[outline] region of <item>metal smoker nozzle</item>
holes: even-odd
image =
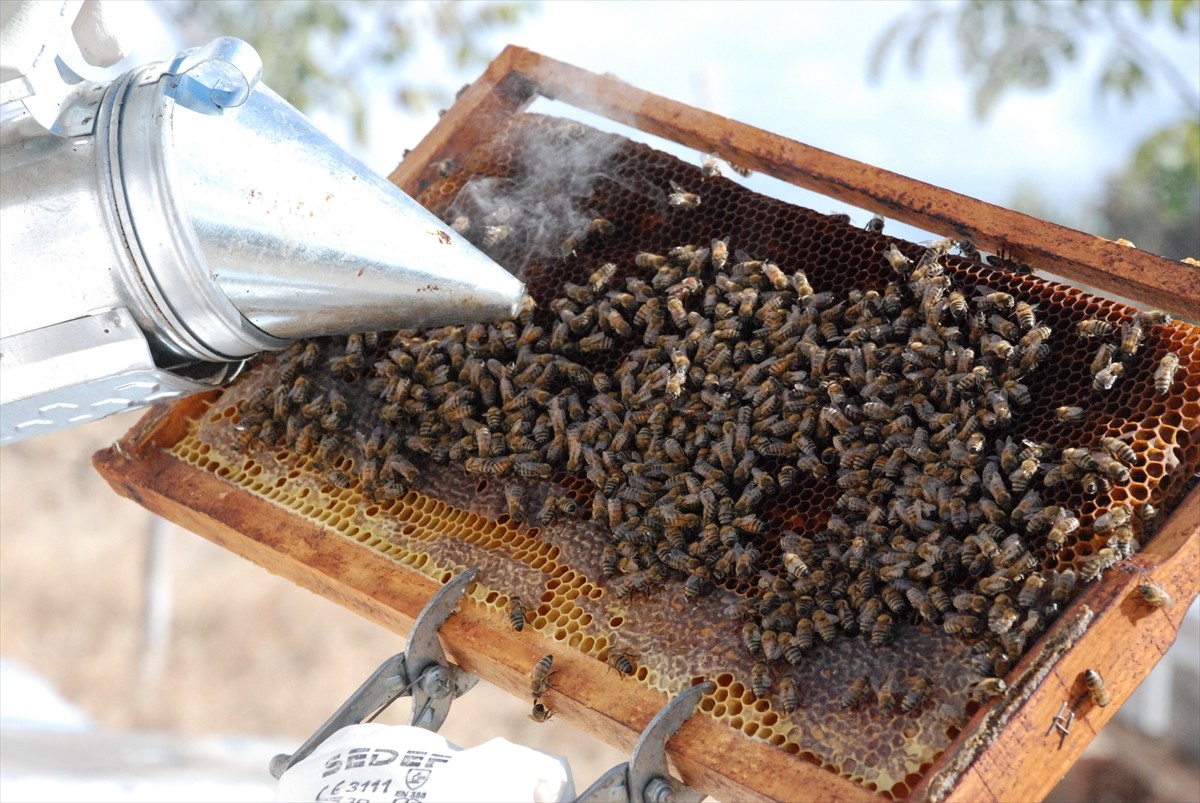
[[[25,99],[28,114],[6,115],[0,127],[0,215],[5,236],[0,244],[0,444],[228,382],[253,353],[283,348],[300,338],[514,317],[525,297],[524,285],[387,181],[376,175],[315,129],[308,119],[258,81],[262,65],[252,47],[225,37],[164,63],[133,70],[108,84],[76,87],[51,123],[40,106]]]

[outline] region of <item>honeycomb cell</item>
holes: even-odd
[[[1092,525],[1117,505],[1151,503],[1167,515],[1199,464],[1200,338],[1187,323],[1147,326],[1142,348],[1110,391],[1094,390],[1093,364],[1101,339],[1081,336],[1077,326],[1089,318],[1125,326],[1137,311],[1079,291],[952,253],[934,256],[949,281],[939,290],[918,277],[898,283],[892,247],[917,270],[931,249],[757,194],[644,146],[552,118],[518,114],[456,160],[448,176],[430,166],[419,199],[445,220],[468,217],[467,238],[525,279],[538,307],[518,322],[322,339],[258,362],[175,448],[180,458],[257,492],[442,581],[468,565],[485,569],[475,600],[505,622],[511,596],[539,604],[526,626],[601,661],[612,645],[637,657],[634,681],[672,693],[698,677],[717,677],[710,714],[790,753],[884,794],[906,795],[959,730],[936,719],[940,703],[974,714],[965,685],[979,666],[972,649],[996,642],[932,603],[935,591],[972,594],[1013,561],[1034,561],[1042,573],[1076,569],[1106,545]],[[994,504],[1007,517],[1023,499],[1021,483],[1036,492],[1023,518],[1055,508],[1078,525],[1054,551],[1047,535],[1060,517],[1018,531],[1016,544],[963,523],[951,500],[963,499],[969,523]],[[347,418],[324,449],[322,421],[305,417],[305,406],[335,390],[348,402]],[[768,635],[770,692],[760,701],[746,688],[760,655],[748,652],[744,626]],[[1139,462],[1121,467],[1104,462],[1102,438],[1129,436]],[[1153,366],[1169,350],[1182,364],[1169,395],[1155,394]],[[666,204],[672,181],[701,194],[701,206],[683,211]],[[783,718],[777,707],[785,676],[795,682],[800,708]],[[363,350],[361,371],[334,370],[352,345]],[[725,266],[714,265],[712,240],[730,237]],[[605,289],[590,288],[597,267],[616,264]],[[860,677],[868,690],[845,708],[838,703]],[[1085,493],[1081,477],[1090,472],[1113,486]],[[323,477],[334,468],[346,473],[350,488],[337,489]],[[1075,475],[1053,485],[1046,475],[1069,462]],[[1060,420],[1057,407],[1081,407],[1081,421]],[[1050,328],[1041,359],[1033,322]],[[307,383],[305,402],[290,399],[298,375]],[[319,358],[303,371],[299,355],[312,344]],[[638,253],[662,256],[660,267],[639,266]],[[1026,458],[1038,464],[1030,476],[1014,479]],[[945,633],[947,621],[969,631],[961,639]],[[883,374],[896,378],[896,388],[870,383]],[[968,399],[968,420],[950,399]],[[1033,304],[1031,323],[1016,304]],[[262,444],[238,435],[265,432]]]

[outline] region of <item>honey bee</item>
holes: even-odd
[[[486,247],[494,247],[504,242],[511,234],[511,228],[506,224],[497,224],[499,225],[484,226],[483,231],[482,244]]]
[[[553,492],[548,493],[541,506],[537,515],[538,521],[544,526],[548,526],[552,524],[557,520],[560,509],[559,504],[559,496]]]
[[[1010,589],[1012,585],[1012,581],[1001,574],[996,574],[980,579],[978,586],[980,591],[985,595],[992,596],[1002,593]]]
[[[763,274],[775,290],[783,291],[788,289],[790,284],[788,279],[778,265],[770,261],[765,261],[762,266]],[[798,293],[803,296],[812,294],[812,288],[807,283],[807,279],[803,279],[803,285],[807,287],[807,293]]]
[[[1111,507],[1107,512],[1096,518],[1093,524],[1093,531],[1097,534],[1107,534],[1113,531],[1117,527],[1127,524],[1131,516],[1131,511],[1127,506],[1121,505]]]
[[[881,647],[890,640],[894,629],[894,621],[891,615],[885,613],[879,615],[875,620],[871,629],[870,640],[871,645],[875,647]]]
[[[610,544],[604,546],[602,553],[602,572],[605,578],[612,578],[617,574],[621,557],[615,546]]]
[[[1112,323],[1098,319],[1088,319],[1077,323],[1077,333],[1081,336],[1086,338],[1097,337],[1106,337],[1110,335],[1116,330]]]
[[[1090,582],[1099,578],[1104,571],[1116,564],[1119,559],[1119,553],[1111,547],[1105,547],[1095,553],[1084,558],[1080,572],[1080,579],[1084,582]]]
[[[796,682],[794,676],[788,675],[781,679],[779,686],[780,705],[785,714],[790,714],[797,710],[799,703],[799,696]]]
[[[523,605],[520,597],[514,596],[510,600],[508,611],[509,620],[512,627],[516,632],[521,632],[526,624],[526,618],[528,611]]]
[[[584,235],[581,233],[572,233],[565,238],[559,245],[559,253],[561,257],[565,259],[574,255],[582,243]]]
[[[1093,702],[1100,707],[1106,707],[1111,701],[1110,695],[1103,680],[1098,672],[1090,668],[1084,671],[1084,681]]]
[[[1172,316],[1168,313],[1164,311],[1156,309],[1149,309],[1139,312],[1137,318],[1141,323],[1147,326],[1168,325],[1173,321]]]
[[[1127,357],[1135,356],[1138,351],[1143,340],[1144,334],[1142,327],[1139,321],[1136,319],[1122,326],[1120,349],[1123,355]]]
[[[744,644],[748,652],[752,655],[761,655],[763,651],[762,638],[762,633],[758,626],[752,622],[746,622],[743,626],[742,636]]]
[[[1118,378],[1124,374],[1124,365],[1119,362],[1114,362],[1095,374],[1093,378],[1092,386],[1094,390],[1101,391],[1105,391],[1111,389],[1116,382]]]
[[[464,462],[463,467],[469,473],[491,476],[502,476],[512,468],[514,461],[508,457],[499,458],[487,457],[468,457]]]
[[[1151,503],[1147,502],[1139,509],[1139,517],[1142,523],[1142,529],[1143,537],[1146,537],[1153,532],[1154,524],[1157,517],[1157,510]]]
[[[871,691],[870,678],[864,675],[853,680],[843,693],[840,699],[840,704],[842,708],[847,709],[856,707],[866,700]]]
[[[793,665],[798,666],[803,662],[803,656],[804,652],[796,642],[793,633],[786,631],[778,633],[776,640],[782,653],[782,657]],[[790,618],[786,623],[788,627],[792,626]]]
[[[1138,461],[1137,455],[1129,444],[1119,438],[1109,437],[1103,437],[1100,442],[1103,449],[1115,458],[1131,464],[1136,464]]]
[[[609,262],[602,265],[598,268],[589,276],[588,283],[588,288],[594,293],[602,293],[612,278],[616,271],[617,267],[615,263]]]
[[[1107,546],[1114,548],[1117,552],[1120,558],[1128,558],[1135,552],[1138,546],[1131,527],[1127,525],[1122,525],[1114,530],[1112,536],[1108,539]]]
[[[729,258],[729,236],[722,239],[713,239],[711,244],[710,257],[711,264],[716,271],[723,271]]]
[[[752,667],[751,682],[751,690],[755,697],[761,699],[765,698],[770,690],[770,680],[767,662],[759,661]]]
[[[1086,416],[1085,412],[1082,407],[1074,406],[1059,406],[1055,412],[1055,419],[1061,423],[1076,423],[1085,420]]]
[[[608,667],[617,671],[619,675],[623,677],[634,674],[635,669],[631,655],[623,651],[610,647],[607,658],[607,663]]]
[[[1036,473],[1039,467],[1038,461],[1033,459],[1028,459],[1021,462],[1019,466],[1009,475],[1009,482],[1013,492],[1020,494],[1024,494],[1028,486],[1030,481]]]
[[[1039,574],[1031,574],[1025,581],[1017,597],[1018,604],[1023,608],[1028,609],[1034,605],[1045,584],[1045,578]]]
[[[778,640],[778,635],[775,631],[768,629],[764,629],[761,634],[763,656],[766,660],[771,661],[777,660],[783,657],[783,652]]]
[[[984,677],[971,682],[969,688],[972,696],[984,700],[1003,695],[1007,690],[1007,685],[1002,678],[994,677]]]
[[[329,471],[324,475],[326,480],[337,488],[346,489],[350,487],[350,479],[344,472],[335,469]]]
[[[698,207],[701,202],[701,197],[697,194],[688,192],[675,182],[670,182],[673,192],[668,195],[667,202],[670,207],[685,209],[692,209]]]
[[[1024,301],[1018,301],[1015,310],[1015,315],[1018,325],[1024,330],[1028,332],[1034,330],[1036,326],[1036,318],[1035,313],[1036,305],[1032,305]]]
[[[701,167],[702,175],[706,178],[720,177],[722,174],[715,154],[706,156],[702,161]]]
[[[907,276],[910,273],[913,266],[912,260],[899,251],[893,243],[883,255],[893,270],[903,276]],[[965,313],[965,299],[963,302],[963,310]],[[958,298],[962,298],[961,293]]]
[[[1047,535],[1046,548],[1052,552],[1057,552],[1064,544],[1067,537],[1079,528],[1080,522],[1070,511],[1062,510]]]
[[[928,697],[932,688],[932,681],[928,678],[923,676],[912,679],[900,703],[900,712],[907,713],[914,710],[922,705]]]
[[[981,613],[988,609],[989,603],[986,597],[968,592],[959,592],[954,597],[952,601],[954,608],[959,611]]]
[[[1173,600],[1160,584],[1148,581],[1138,585],[1138,592],[1142,599],[1149,605],[1156,608],[1165,608],[1169,607],[1173,604]]]
[[[1004,292],[994,291],[987,291],[981,290],[976,297],[976,301],[979,306],[984,309],[990,309],[1012,310],[1015,305],[1015,300],[1012,295]]]
[[[880,686],[877,695],[878,706],[882,712],[890,714],[894,710],[896,703],[896,696],[900,688],[899,683],[893,676],[889,675]]]
[[[545,695],[552,686],[551,678],[556,672],[552,669],[553,661],[553,655],[546,655],[532,668],[530,689],[535,700]]]
[[[638,252],[635,257],[635,263],[638,267],[645,268],[659,269],[668,265],[668,259],[664,256],[647,252]]]
[[[876,234],[880,234],[884,230],[885,222],[884,218],[876,214],[872,216],[864,227],[864,230]]]
[[[540,702],[535,702],[533,706],[530,718],[536,722],[543,723],[549,721],[553,716],[553,712]]]
[[[1103,342],[1099,347],[1091,365],[1091,372],[1094,376],[1109,368],[1117,351],[1117,347],[1113,343]]]
[[[1155,370],[1153,380],[1156,393],[1162,397],[1168,394],[1175,380],[1175,376],[1179,366],[1179,358],[1176,354],[1169,352],[1163,356]]]
[[[585,231],[588,236],[598,236],[605,237],[611,234],[615,229],[614,224],[604,218],[594,218],[585,226]],[[595,291],[600,293],[600,290]]]
[[[811,619],[801,617],[797,622],[794,634],[794,644],[804,651],[811,649],[814,641],[814,637],[815,629]]]
[[[1061,574],[1057,574],[1054,578],[1053,588],[1051,598],[1053,602],[1060,605],[1066,602],[1069,598],[1076,585],[1076,575],[1075,570],[1067,567]]]

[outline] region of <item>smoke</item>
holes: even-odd
[[[588,204],[600,182],[613,182],[640,193],[663,197],[662,191],[643,180],[620,175],[611,158],[622,147],[623,139],[571,121],[542,118],[543,124],[526,125],[517,131],[509,175],[475,178],[465,184],[446,215],[475,244],[522,279],[526,268],[533,262],[564,257],[593,232],[599,213]]]

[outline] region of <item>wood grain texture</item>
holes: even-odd
[[[438,586],[432,579],[332,530],[299,517],[284,508],[173,457],[166,449],[187,429],[183,411],[192,407],[155,409],[122,441],[94,456],[95,466],[117,493],[292,582],[393,631],[404,635]],[[518,697],[529,697],[529,670],[545,653],[555,654],[555,687],[545,701],[557,716],[612,745],[631,750],[646,723],[667,703],[667,696],[609,671],[606,666],[539,634],[513,632],[506,621],[467,599],[439,631],[448,656],[458,665]],[[864,801],[881,799],[863,788],[760,741],[753,740],[706,716],[695,716],[670,741],[669,754],[687,784],[723,800],[795,800],[799,796],[822,800]]]

